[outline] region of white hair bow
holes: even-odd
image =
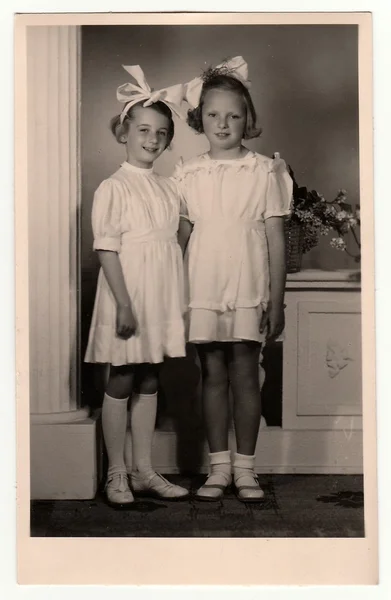
[[[181,110],[181,105],[184,95],[184,85],[180,84],[154,91],[151,89],[146,80],[143,72],[139,65],[129,66],[123,65],[123,68],[137,81],[138,85],[127,83],[122,85],[117,88],[117,100],[126,104],[121,112],[120,121],[122,123],[129,109],[135,104],[144,100],[143,106],[146,107],[150,106],[154,103],[160,101],[167,105],[172,113],[185,120],[185,113]]]
[[[251,88],[251,83],[248,79],[248,65],[242,56],[237,56],[222,63],[213,69],[217,71],[221,69],[221,74],[225,74],[235,78],[238,80],[247,88]],[[196,108],[199,104],[202,87],[204,82],[202,77],[198,77],[185,84],[185,94],[184,98],[192,108]]]

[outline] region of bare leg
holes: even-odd
[[[246,502],[259,502],[263,500],[264,494],[259,485],[258,479],[255,473],[255,449],[260,425],[261,413],[261,403],[258,366],[260,349],[258,344],[251,342],[239,342],[232,345],[232,351],[229,362],[229,371],[234,399],[234,418],[237,446],[237,451],[234,455],[233,467],[235,487],[239,500]]]
[[[108,382],[106,388],[106,393],[113,398],[123,399],[128,397],[131,393],[133,386],[135,371],[134,365],[112,366],[111,364]]]
[[[209,455],[210,471],[206,482],[197,492],[196,497],[201,500],[208,501],[215,501],[222,497],[226,488],[231,482],[231,460],[228,448],[228,380],[226,362],[226,355],[229,345],[219,343],[198,345],[198,350],[202,372],[203,408],[206,430],[210,451]]]
[[[261,401],[259,381],[259,369],[258,367],[260,348],[258,344],[254,342],[240,342],[232,344],[229,359],[229,375],[234,401],[234,420],[238,454],[254,455],[259,430],[261,415]]]
[[[224,344],[209,343],[211,344],[197,344],[202,373],[202,391],[203,413],[206,429],[206,433],[210,451],[212,453],[228,450],[228,376],[225,357],[226,349]]]

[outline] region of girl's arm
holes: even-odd
[[[181,248],[183,256],[184,256],[189,239],[192,232],[193,226],[188,219],[180,218],[179,224],[178,235],[178,242]]]
[[[269,257],[270,281],[270,303],[269,318],[268,339],[276,339],[282,332],[284,328],[284,300],[286,281],[285,235],[284,230],[284,217],[269,217],[265,222],[267,240]]]
[[[102,269],[111,290],[114,296],[117,306],[117,321],[116,326],[117,334],[124,339],[128,339],[135,333],[137,325],[132,308],[132,304],[126,287],[121,264],[119,258],[118,253],[114,251],[98,250],[98,254]]]

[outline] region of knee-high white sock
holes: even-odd
[[[132,396],[130,411],[132,450],[133,455],[132,459],[133,471],[138,471],[146,474],[150,474],[154,473],[152,466],[152,445],[155,428],[157,409],[157,393],[153,394],[136,394]]]
[[[108,455],[109,469],[109,474],[116,471],[125,471],[124,454],[125,435],[127,422],[127,404],[128,398],[121,399],[113,398],[105,393],[102,409],[102,424],[104,439]]]
[[[132,442],[132,438],[130,426],[131,421],[130,416],[130,410],[127,414],[127,427],[125,437],[124,457],[127,473],[131,473],[132,469],[133,457]]]

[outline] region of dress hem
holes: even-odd
[[[248,342],[252,342],[261,345],[265,343],[264,339],[260,341],[259,339],[247,338],[232,338],[228,339],[189,339],[189,343],[196,344],[222,343],[229,343]]]
[[[201,301],[193,301],[188,304],[188,310],[199,309],[217,311],[222,313],[233,310],[242,309],[255,308],[261,307],[266,310],[268,305],[269,300],[262,298],[251,301],[244,301],[236,300],[232,302],[222,304],[218,303]]]
[[[145,364],[159,364],[163,363],[165,359],[174,358],[186,358],[186,353],[177,353],[168,355],[164,355],[161,360],[139,360],[131,362],[120,362],[109,360],[100,360],[84,359],[83,363],[90,364],[98,364],[102,365],[106,364],[110,364],[114,366],[136,365]]]

